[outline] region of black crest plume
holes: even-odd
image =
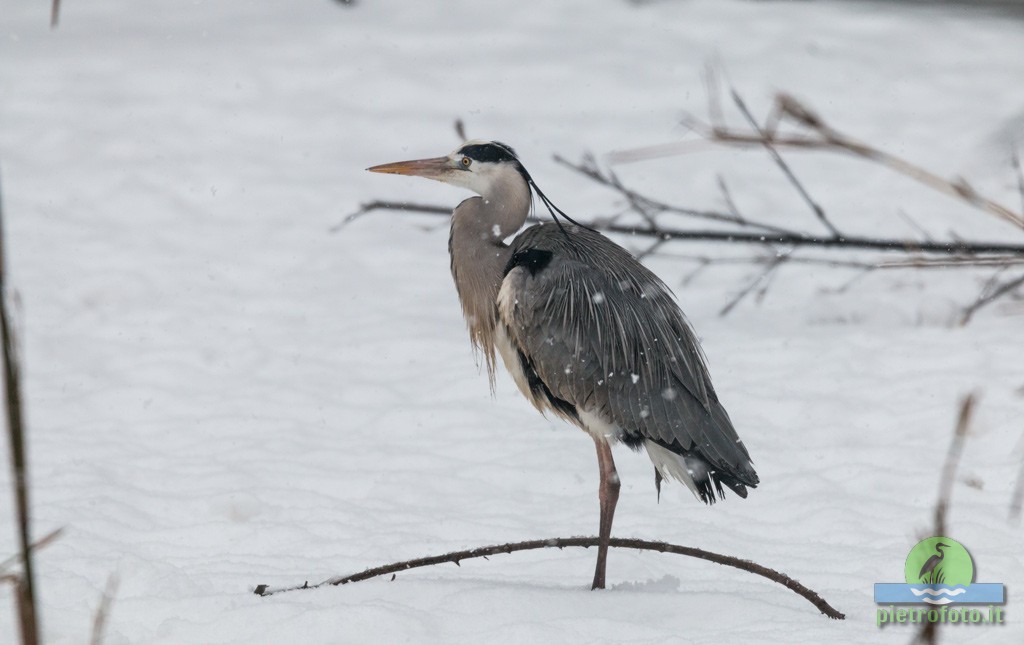
[[[514,164],[516,169],[526,181],[532,190],[543,203],[562,232],[567,234],[560,221],[560,217],[575,225],[589,230],[593,229],[574,220],[558,207],[545,195],[519,160],[513,148],[506,144],[496,141],[487,143],[471,144],[461,147],[460,153],[477,161],[497,163],[505,162]]]

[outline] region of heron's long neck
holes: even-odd
[[[455,209],[452,220],[449,248],[451,259],[451,269],[473,345],[483,353],[493,386],[495,363],[495,334],[497,310],[496,301],[510,253],[503,240],[517,231],[525,221],[530,207],[530,190],[524,180],[520,186],[511,186],[501,193],[467,199]]]

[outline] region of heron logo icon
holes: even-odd
[[[1004,599],[1004,589],[1002,583],[976,583],[973,559],[964,546],[955,540],[944,536],[933,536],[920,541],[910,551],[903,570],[906,584],[890,583],[875,583],[875,603],[925,603],[931,605],[946,605],[954,603],[1002,603]]]
[[[972,557],[959,542],[948,538],[936,536],[921,541],[911,549],[905,564],[905,578],[908,585],[945,586],[949,587],[968,586],[974,581],[974,569]]]

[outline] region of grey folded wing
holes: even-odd
[[[574,226],[566,233],[552,225],[529,228],[514,241],[499,299],[499,317],[525,365],[554,398],[621,428],[621,440],[637,450],[649,440],[679,455],[705,463],[719,492],[723,483],[745,497],[745,486],[756,486],[758,480],[747,451],[715,393],[697,339],[668,288],[630,254],[600,234]]]

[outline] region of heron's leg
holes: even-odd
[[[608,442],[601,439],[595,438],[599,465],[600,477],[599,497],[600,505],[600,524],[598,556],[592,589],[605,589],[605,576],[607,555],[615,507],[619,496],[620,482],[614,463],[610,446]]]

